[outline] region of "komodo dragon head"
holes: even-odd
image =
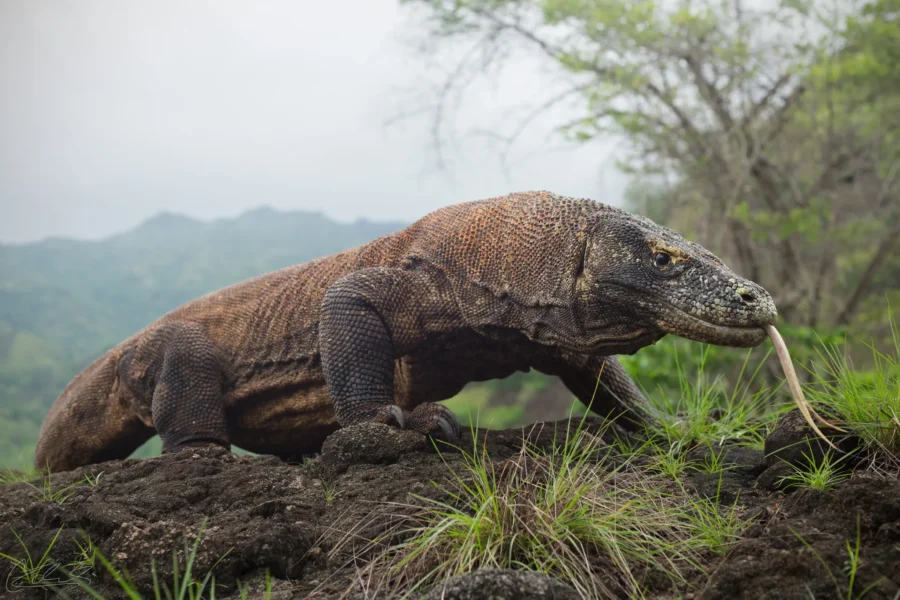
[[[601,297],[601,303],[624,307],[624,319],[634,318],[636,325],[646,326],[650,322],[663,334],[667,333],[710,344],[740,347],[756,346],[766,339],[765,326],[775,322],[777,313],[773,300],[767,291],[759,285],[735,274],[720,259],[698,244],[688,241],[678,234],[643,217],[617,211],[605,218],[588,245],[585,268]]]
[[[774,326],[777,314],[773,299],[760,285],[736,275],[720,259],[698,244],[686,240],[678,234],[645,218],[616,210],[606,217],[587,245],[582,279],[593,281],[602,304],[618,306],[617,315],[623,318],[625,329],[632,327],[640,332],[650,322],[663,334],[668,333],[710,344],[740,347],[756,346],[768,337],[772,340],[794,400],[807,422],[820,438],[836,450],[840,451],[820,430],[816,422],[838,431],[844,430],[820,416],[805,399],[785,343]]]

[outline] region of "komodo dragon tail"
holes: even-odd
[[[42,425],[35,453],[35,467],[53,472],[68,470],[87,464],[126,457],[154,434],[153,429],[139,419],[133,406],[124,395],[118,393],[117,357],[113,350],[96,360],[73,379],[65,388],[48,412]]]

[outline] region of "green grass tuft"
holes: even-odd
[[[479,568],[512,568],[532,570],[563,579],[587,597],[604,598],[641,595],[641,577],[651,571],[683,583],[682,568],[695,563],[701,546],[695,533],[697,509],[709,510],[666,491],[661,482],[623,464],[612,464],[601,439],[580,429],[547,454],[525,444],[517,457],[498,466],[482,450],[463,454],[464,466],[460,473],[452,470],[453,484],[444,500],[416,497],[418,512],[390,534],[406,540],[388,548],[367,566],[368,577],[378,580],[374,586],[398,595],[415,593],[449,577]]]
[[[790,484],[797,487],[822,491],[829,491],[834,489],[841,483],[851,476],[845,471],[839,463],[853,454],[843,454],[836,460],[830,448],[820,459],[816,460],[811,449],[810,453],[802,452],[805,464],[796,465],[790,463],[791,473],[779,479],[779,485]]]
[[[87,475],[83,478],[69,485],[58,488],[54,488],[50,475],[44,475],[39,486],[29,482],[23,482],[28,486],[32,488],[35,492],[34,497],[41,502],[50,503],[62,504],[72,496],[77,488],[82,485],[87,485],[93,488],[99,481],[100,475],[94,476]]]
[[[690,524],[692,536],[691,540],[699,549],[708,550],[718,554],[723,554],[735,543],[740,539],[741,532],[748,525],[740,519],[737,513],[739,496],[729,507],[722,506],[721,498],[722,473],[720,470],[716,496],[712,498],[703,498],[695,499],[679,484],[688,502],[688,509],[685,513]]]
[[[900,334],[895,317],[890,315],[892,347],[884,352],[878,350],[872,345],[867,345],[871,352],[873,366],[866,370],[856,370],[850,358],[835,345],[825,346],[819,353],[820,361],[810,370],[814,378],[804,390],[810,401],[837,415],[838,420],[860,438],[866,448],[874,452],[881,461],[890,463],[895,467],[900,466]]]
[[[23,558],[14,557],[0,552],[0,557],[9,563],[12,568],[10,576],[12,588],[31,587],[52,587],[58,584],[58,580],[53,577],[53,573],[58,569],[58,564],[52,560],[50,554],[64,528],[60,527],[40,557],[33,556],[21,536],[15,530],[11,530],[25,554]]]
[[[703,345],[695,362],[696,372],[690,375],[676,355],[676,367],[679,391],[674,397],[660,390],[656,393],[645,392],[649,400],[664,416],[663,430],[660,435],[673,451],[684,451],[696,445],[730,443],[761,449],[767,432],[774,424],[781,412],[774,401],[776,390],[763,387],[757,391],[751,392],[765,361],[760,361],[752,374],[746,375],[751,355],[748,351],[730,394],[725,388],[721,377],[710,378],[706,372],[706,365],[710,350],[709,345]]]

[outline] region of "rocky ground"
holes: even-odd
[[[374,539],[393,530],[398,518],[410,511],[410,493],[438,499],[446,493],[430,482],[447,482],[451,468],[461,469],[462,456],[452,451],[439,455],[421,436],[379,425],[365,425],[340,430],[328,439],[321,455],[302,464],[289,464],[272,457],[240,457],[221,450],[204,448],[145,460],[114,461],[51,476],[47,489],[40,480],[0,487],[0,553],[22,558],[24,542],[36,562],[57,534],[49,560],[74,566],[75,573],[106,598],[126,597],[102,566],[93,570],[76,566],[86,535],[117,568],[126,569],[145,597],[153,597],[151,559],[155,559],[160,580],[172,582],[172,549],[184,556],[184,535],[196,535],[205,521],[193,573],[214,572],[217,598],[239,597],[238,581],[250,585],[249,597],[261,597],[266,569],[272,574],[274,598],[372,597],[359,574],[373,548],[352,540]],[[726,446],[723,456],[729,467],[721,478],[694,472],[683,483],[698,496],[718,494],[725,503],[735,502],[746,525],[740,542],[693,574],[687,585],[649,584],[651,598],[855,598],[869,586],[866,598],[897,598],[900,593],[900,482],[861,468],[833,491],[775,490],[782,464],[758,451]],[[566,583],[527,572],[492,570],[455,578],[431,591],[429,598],[578,598]],[[58,581],[56,588],[28,587],[7,560],[0,560],[5,598],[89,597],[62,573],[48,568],[45,579]],[[522,445],[523,429],[478,432],[494,462],[515,459]],[[549,447],[561,422],[527,427],[524,432],[539,447]],[[851,570],[847,543],[853,547],[859,539],[859,568]],[[854,593],[848,596],[848,573],[855,572]],[[793,430],[786,424],[775,431],[782,437]],[[694,450],[690,458],[701,460],[703,452]]]

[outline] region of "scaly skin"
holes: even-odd
[[[347,251],[247,280],[180,306],[103,355],[72,380],[49,411],[41,430],[35,465],[56,471],[126,456],[158,431],[166,453],[199,444],[234,444],[253,452],[292,456],[317,452],[326,436],[341,426],[375,420],[442,438],[457,438],[460,426],[451,413],[437,402],[455,395],[467,382],[500,378],[532,368],[559,377],[584,404],[630,429],[655,426],[655,416],[613,355],[633,353],[669,333],[712,344],[751,347],[766,339],[762,326],[775,320],[776,310],[768,293],[755,283],[740,278],[704,248],[651,221],[593,201],[563,197],[546,192],[531,192],[449,206],[431,213],[404,230]]]

